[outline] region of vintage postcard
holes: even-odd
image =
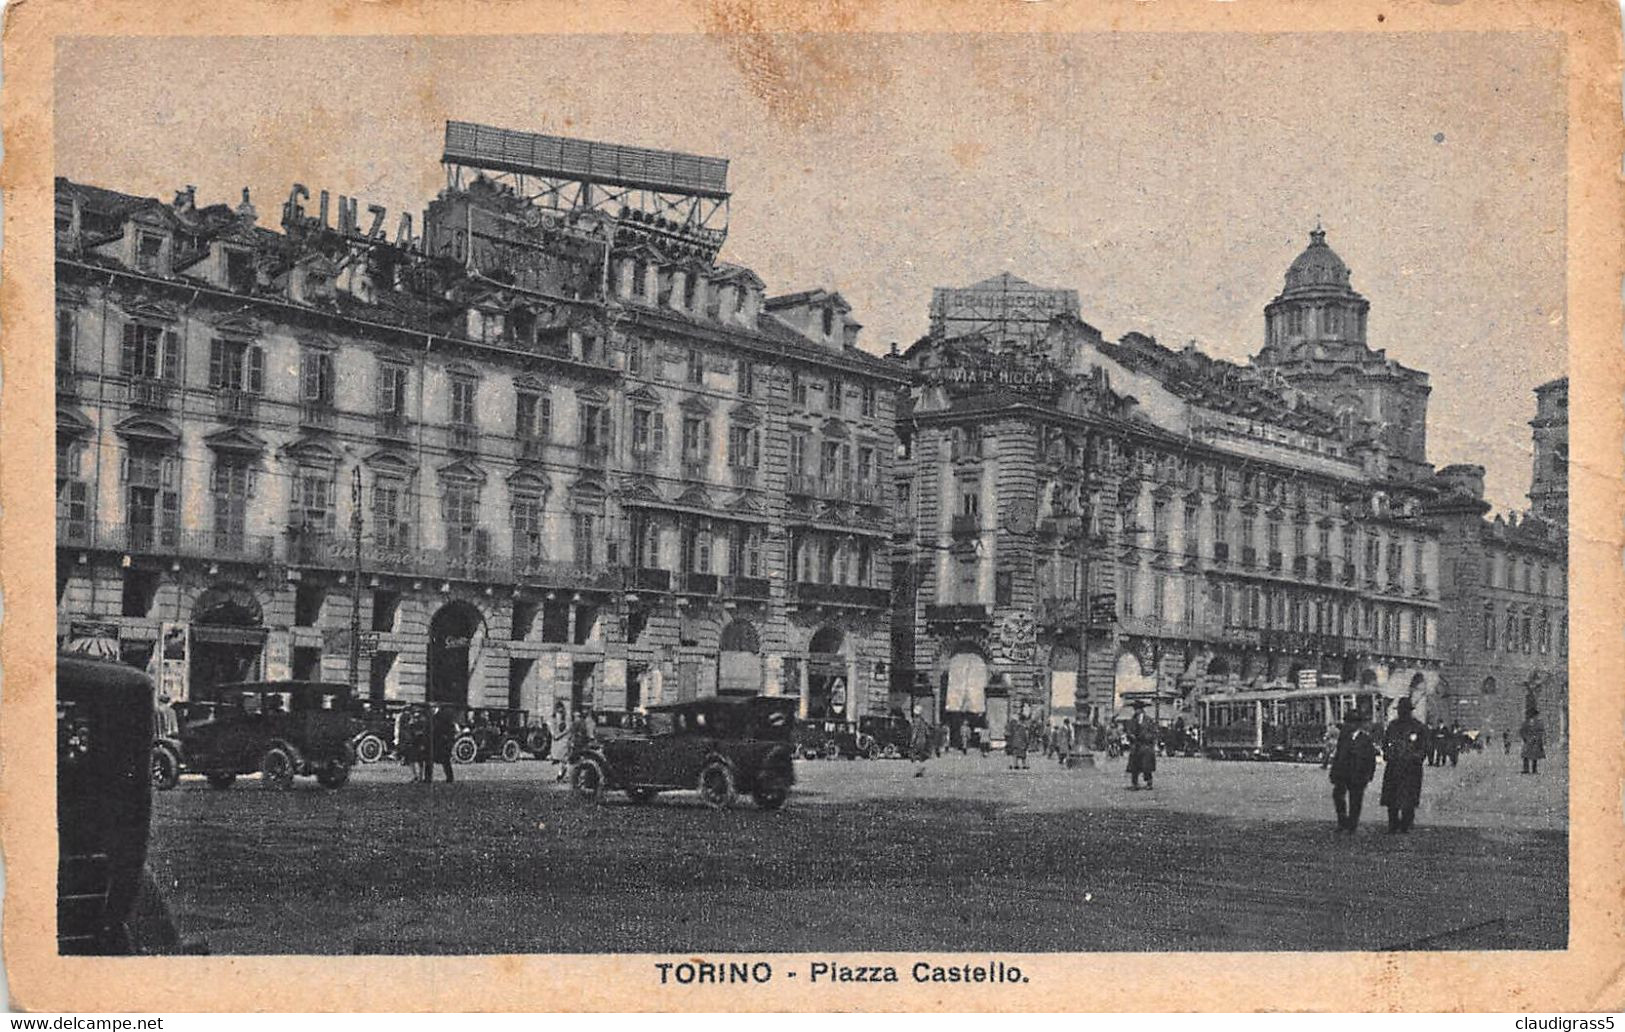
[[[28,1009],[1586,1010],[1622,1006],[1620,11],[1607,3],[834,3],[83,3],[29,0],[6,12],[3,471],[5,964],[17,1002]]]

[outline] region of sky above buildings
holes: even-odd
[[[275,224],[293,182],[389,207],[418,213],[445,181],[438,157],[447,118],[728,157],[733,201],[725,259],[752,266],[777,294],[823,285],[841,290],[864,327],[860,343],[878,353],[924,334],[932,286],[963,286],[1006,270],[1041,285],[1077,288],[1084,317],[1112,338],[1134,329],[1242,362],[1263,343],[1263,312],[1318,219],[1370,305],[1369,342],[1432,376],[1429,459],[1486,465],[1490,500],[1502,509],[1525,506],[1534,386],[1566,372],[1564,305],[1564,105],[1557,40],[1529,34],[1119,35],[982,36],[554,37],[395,40],[378,38],[82,39],[60,43],[55,118],[58,175],[168,200],[181,185],[196,184],[199,203],[236,202],[247,185],[264,224]]]

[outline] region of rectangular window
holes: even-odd
[[[257,282],[253,253],[245,249],[226,247],[224,251],[226,282],[229,290],[239,293],[252,293]]]
[[[638,408],[633,410],[632,427],[632,446],[634,453],[656,459],[664,453],[665,437],[664,414],[655,410]]]
[[[1293,551],[1295,556],[1301,556],[1306,554],[1307,548],[1307,539],[1306,528],[1301,525],[1295,525],[1293,532]]]
[[[510,513],[515,558],[528,562],[537,562],[545,559],[542,502],[539,496],[531,495],[517,495],[513,498]]]
[[[442,508],[446,531],[447,550],[459,557],[469,557],[475,554],[478,533],[478,488],[471,485],[448,485],[442,498]]]
[[[995,604],[1001,606],[1008,606],[1012,604],[1013,596],[1013,573],[1009,571],[998,571],[995,577]]]
[[[450,382],[450,423],[459,426],[470,426],[474,424],[477,389],[477,381],[467,377],[453,377]]]
[[[301,398],[307,404],[332,405],[335,397],[335,368],[333,355],[327,352],[307,351],[301,354]]]
[[[753,363],[746,359],[739,359],[737,375],[737,391],[740,395],[748,397],[755,394],[755,372]]]
[[[161,234],[141,232],[137,234],[136,261],[136,269],[141,272],[156,274],[162,274],[161,262],[165,238]]]
[[[644,369],[644,343],[641,338],[633,337],[627,340],[627,369],[630,374],[641,374]]]
[[[1280,523],[1272,519],[1267,523],[1266,532],[1267,550],[1272,553],[1280,551],[1281,546]]]
[[[709,420],[696,416],[685,416],[683,422],[683,462],[702,464],[708,461],[711,450],[711,426]]]
[[[808,404],[807,383],[798,371],[791,371],[791,399],[793,404],[804,407]]]
[[[214,506],[214,530],[217,547],[234,553],[242,551],[245,536],[246,510],[253,483],[253,468],[246,463],[227,460],[217,462],[211,476],[211,490]]]
[[[609,446],[608,413],[604,406],[582,402],[578,410],[578,433],[580,446],[589,449],[605,449]]]
[[[828,382],[826,388],[826,409],[831,412],[839,413],[842,409],[842,402],[843,384],[837,379],[831,378]]]
[[[374,484],[372,499],[372,518],[374,539],[379,549],[386,552],[403,552],[411,548],[410,527],[407,517],[407,496],[404,482],[390,478],[379,478]]]
[[[63,308],[57,310],[56,337],[56,365],[63,369],[70,369],[74,366],[77,325],[76,313],[70,309]]]
[[[789,472],[791,476],[800,476],[806,471],[806,453],[808,441],[808,435],[801,433],[794,433],[790,436],[789,461]]]
[[[1138,569],[1132,567],[1122,567],[1120,599],[1121,616],[1126,617],[1133,617],[1136,612],[1135,596],[1137,592]]]
[[[159,379],[172,383],[179,382],[179,342],[177,334],[152,325],[131,323],[124,325],[121,354],[121,372],[127,377],[143,379]]]
[[[704,368],[703,359],[699,350],[690,348],[687,353],[686,379],[689,384],[696,385],[702,385],[704,381]]]
[[[861,389],[860,402],[860,412],[862,416],[871,418],[876,416],[878,411],[877,398],[877,389],[871,384],[864,384]]]
[[[871,484],[875,478],[875,450],[871,447],[863,446],[858,449],[857,479],[862,483]]]
[[[1169,531],[1169,520],[1167,503],[1156,499],[1153,503],[1153,534],[1160,539],[1165,539]]]
[[[382,416],[398,418],[402,418],[406,415],[409,378],[409,371],[407,367],[391,363],[382,363],[378,369],[378,382],[376,396],[377,413]]]
[[[306,469],[301,469],[295,476],[293,484],[291,525],[303,533],[314,534],[331,533],[336,521],[333,486],[330,472]]]
[[[728,463],[731,468],[754,469],[760,465],[760,431],[751,427],[735,426],[730,428],[729,440]]]
[[[259,394],[263,393],[264,379],[264,353],[260,347],[241,342],[218,339],[211,341],[209,384],[212,389],[238,391]]]
[[[963,558],[958,563],[957,569],[958,589],[958,601],[963,604],[972,604],[980,601],[978,580],[979,570],[977,560],[970,558]]]
[[[515,425],[517,437],[522,440],[542,440],[547,438],[552,421],[552,407],[550,395],[538,392],[521,390],[516,393]]]
[[[1228,544],[1229,539],[1228,526],[1228,510],[1221,508],[1214,508],[1212,514],[1213,532],[1215,544],[1221,543]]]
[[[1160,621],[1165,620],[1167,585],[1167,577],[1159,573],[1154,580],[1152,615],[1155,620]]]
[[[960,506],[959,510],[961,515],[974,517],[979,515],[979,484],[972,482],[965,482],[960,485]]]
[[[1197,582],[1193,580],[1185,580],[1183,584],[1183,621],[1188,625],[1193,625],[1197,623],[1198,617],[1197,607],[1198,591]]]

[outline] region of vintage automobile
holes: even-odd
[[[864,747],[866,757],[905,758],[910,754],[912,723],[905,717],[895,713],[887,716],[864,716],[859,719],[858,728]]]
[[[577,798],[596,803],[610,790],[624,791],[634,802],[646,802],[662,791],[697,790],[705,804],[717,809],[729,807],[742,792],[766,810],[784,806],[794,781],[792,736],[798,700],[792,698],[720,696],[649,708],[644,732],[594,738],[572,762],[569,781]]]
[[[337,788],[346,783],[355,760],[353,740],[359,728],[347,685],[305,681],[224,683],[211,691],[210,706],[194,719],[192,712],[180,725],[180,758],[185,769],[204,774],[210,786],[221,789],[231,786],[238,775],[259,771],[269,788],[289,788],[296,776],[315,776],[324,787]]]
[[[795,734],[796,754],[804,759],[870,758],[881,756],[881,746],[872,736],[860,730],[858,725],[836,720],[814,720],[799,722]]]
[[[499,758],[506,762],[517,762],[528,749],[536,729],[530,726],[527,711],[488,707],[467,709],[458,720],[459,732],[452,745],[452,758],[455,763],[464,764]]]
[[[401,700],[360,699],[355,701],[355,712],[361,726],[353,741],[357,761],[363,764],[375,764],[398,752],[399,745],[396,741],[396,725],[399,716],[410,704]]]
[[[151,681],[139,671],[118,662],[65,653],[57,660],[57,824],[59,845],[57,937],[59,954],[103,955],[178,951],[178,938],[153,878],[145,870],[152,792],[149,770],[154,732],[154,694]]]

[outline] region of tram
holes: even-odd
[[[1319,761],[1322,753],[1327,725],[1339,722],[1350,707],[1381,723],[1387,702],[1378,688],[1337,685],[1308,689],[1239,692],[1199,699],[1203,752],[1211,759]]]

